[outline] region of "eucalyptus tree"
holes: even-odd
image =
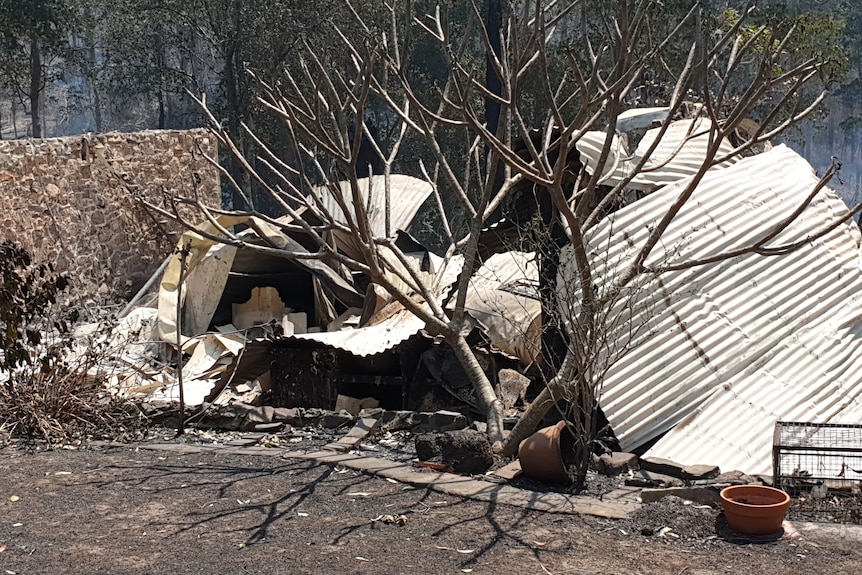
[[[32,138],[43,137],[42,107],[41,96],[56,74],[51,65],[68,53],[68,36],[75,24],[75,13],[64,0],[0,0],[0,80],[29,111]]]

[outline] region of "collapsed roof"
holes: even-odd
[[[622,320],[610,330],[611,347],[626,352],[608,367],[599,401],[624,449],[638,448],[665,434],[647,453],[689,464],[705,462],[758,474],[770,471],[772,427],[777,420],[849,422],[862,420],[862,325],[856,315],[862,278],[859,259],[860,234],[852,220],[838,225],[826,235],[806,242],[822,225],[846,214],[846,205],[828,188],[805,202],[819,181],[808,163],[783,145],[744,160],[733,156],[733,145],[725,141],[718,152],[727,158],[707,172],[646,263],[654,267],[702,258],[751,244],[783,223],[788,224],[767,246],[803,241],[799,250],[769,256],[747,253],[708,264],[664,273],[640,283],[619,302]],[[646,240],[647,235],[700,166],[710,137],[710,124],[704,119],[687,119],[647,131],[631,155],[620,140],[615,142],[602,182],[653,193],[611,214],[589,232],[589,242],[598,284],[612,282]],[[301,330],[285,337],[295,341],[312,341],[362,357],[390,349],[425,327],[412,313],[357,284],[337,267],[316,260],[281,260],[273,275],[288,274],[290,281],[271,300],[286,300],[299,275],[311,280],[301,303],[339,329]],[[528,363],[535,361],[540,349],[541,307],[534,289],[538,276],[534,254],[507,251],[488,258],[473,277],[465,306],[495,348]],[[246,280],[272,268],[274,259],[246,249],[216,244],[192,233],[191,265],[185,284],[182,324],[187,335],[203,334],[215,319],[230,278]],[[382,176],[360,182],[375,234],[407,230],[431,186],[407,176],[392,176],[390,194],[385,194]],[[238,352],[234,334],[201,336],[185,350],[194,358],[183,371],[190,379],[217,378]],[[463,264],[456,258],[444,261],[419,247],[407,254],[429,278],[437,278],[435,296],[444,301]],[[162,281],[158,318],[162,341],[176,342],[176,308],[179,267],[176,255]],[[596,169],[606,133],[587,133],[576,146],[586,167]],[[265,222],[249,220],[254,236],[270,245],[306,249]],[[570,251],[563,250],[558,287],[576,285]],[[345,216],[331,194],[319,189],[323,200],[317,208]],[[336,237],[339,248],[360,255],[348,236]],[[380,209],[386,195],[392,203],[389,230]],[[336,299],[349,309],[339,318],[331,317]],[[276,301],[284,308],[298,309],[293,301]],[[363,314],[359,307],[372,301],[372,313]],[[646,169],[628,178],[642,161]],[[646,153],[656,138],[661,138],[651,154]],[[302,218],[315,218],[314,208]],[[795,208],[806,207],[791,220]]]
[[[299,239],[278,226],[294,222],[287,216],[272,223],[250,216],[220,216],[184,233],[160,277],[157,310],[139,309],[117,329],[120,333],[144,333],[154,323],[153,338],[174,345],[178,340],[178,323],[182,334],[183,350],[189,357],[182,370],[188,404],[201,403],[227,374],[229,367],[255,343],[250,327],[279,322],[283,339],[314,342],[361,357],[382,353],[405,341],[423,329],[425,323],[380,289],[333,262],[314,257],[280,258],[276,249],[312,255]],[[383,176],[359,179],[359,195],[374,237],[390,234],[441,305],[461,271],[464,259],[458,255],[447,259],[437,257],[405,234],[419,209],[432,191],[429,183],[406,175],[392,175],[387,183]],[[300,217],[314,225],[329,219],[343,224],[353,217],[349,192],[342,197],[348,204],[342,207],[331,189],[323,187],[316,190]],[[125,377],[123,388],[128,392],[152,393],[158,389],[163,399],[175,399],[178,394],[175,378],[142,373]],[[332,241],[336,249],[362,262],[364,253],[346,232],[331,230]],[[249,227],[239,235],[246,245],[226,245],[211,239],[224,229],[241,224]],[[383,247],[379,255],[385,259],[388,269],[398,271],[406,265]],[[396,285],[404,282],[392,271],[388,281]],[[419,305],[428,305],[419,294],[411,295]],[[258,251],[254,246],[277,248],[269,251]]]
[[[772,429],[777,420],[833,422],[862,421],[862,325],[858,312],[862,279],[859,230],[852,220],[839,224],[823,237],[813,238],[816,232],[847,214],[847,206],[832,190],[824,189],[805,205],[819,181],[809,163],[785,146],[709,171],[671,224],[645,264],[654,268],[708,257],[753,244],[778,228],[782,231],[764,245],[768,248],[801,242],[799,249],[768,257],[750,252],[704,265],[662,273],[629,292],[623,305],[633,318],[616,326],[611,340],[624,341],[630,352],[609,367],[599,401],[624,449],[632,450],[668,432],[647,454],[690,464],[707,462],[752,473],[770,472]],[[688,182],[683,178],[616,212],[592,230],[589,239],[598,282],[611,282],[629,262]],[[575,278],[571,254],[561,265],[563,285]],[[630,342],[632,325],[640,330]]]

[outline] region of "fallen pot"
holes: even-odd
[[[723,489],[720,493],[721,502],[728,524],[733,531],[743,534],[756,535],[769,535],[779,532],[791,501],[789,494],[779,489],[758,485],[735,485]]]
[[[560,436],[562,431],[567,425],[567,421],[560,421],[556,425],[543,428],[521,442],[518,453],[522,471],[526,476],[538,481],[557,484],[569,483],[571,481],[562,457],[560,445]]]

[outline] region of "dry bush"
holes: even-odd
[[[65,278],[53,272],[50,265],[32,262],[28,253],[8,241],[0,246],[0,336],[0,438],[20,437],[45,440],[55,443],[101,437],[124,438],[136,437],[144,432],[146,420],[135,405],[112,397],[105,387],[107,373],[100,367],[114,351],[108,347],[105,335],[111,323],[106,321],[84,338],[76,338],[67,318],[79,315],[56,304],[56,294],[68,286]]]

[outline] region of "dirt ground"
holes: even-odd
[[[130,446],[108,446],[35,451],[17,446],[0,447],[0,574],[13,575],[60,573],[112,574],[259,573],[283,574],[360,573],[491,573],[495,575],[547,573],[711,575],[715,574],[862,573],[862,545],[845,539],[830,541],[785,538],[763,542],[728,536],[716,511],[667,502],[645,506],[626,521],[536,512],[499,504],[464,500],[335,467],[281,457],[266,457],[218,452],[171,453]]]

